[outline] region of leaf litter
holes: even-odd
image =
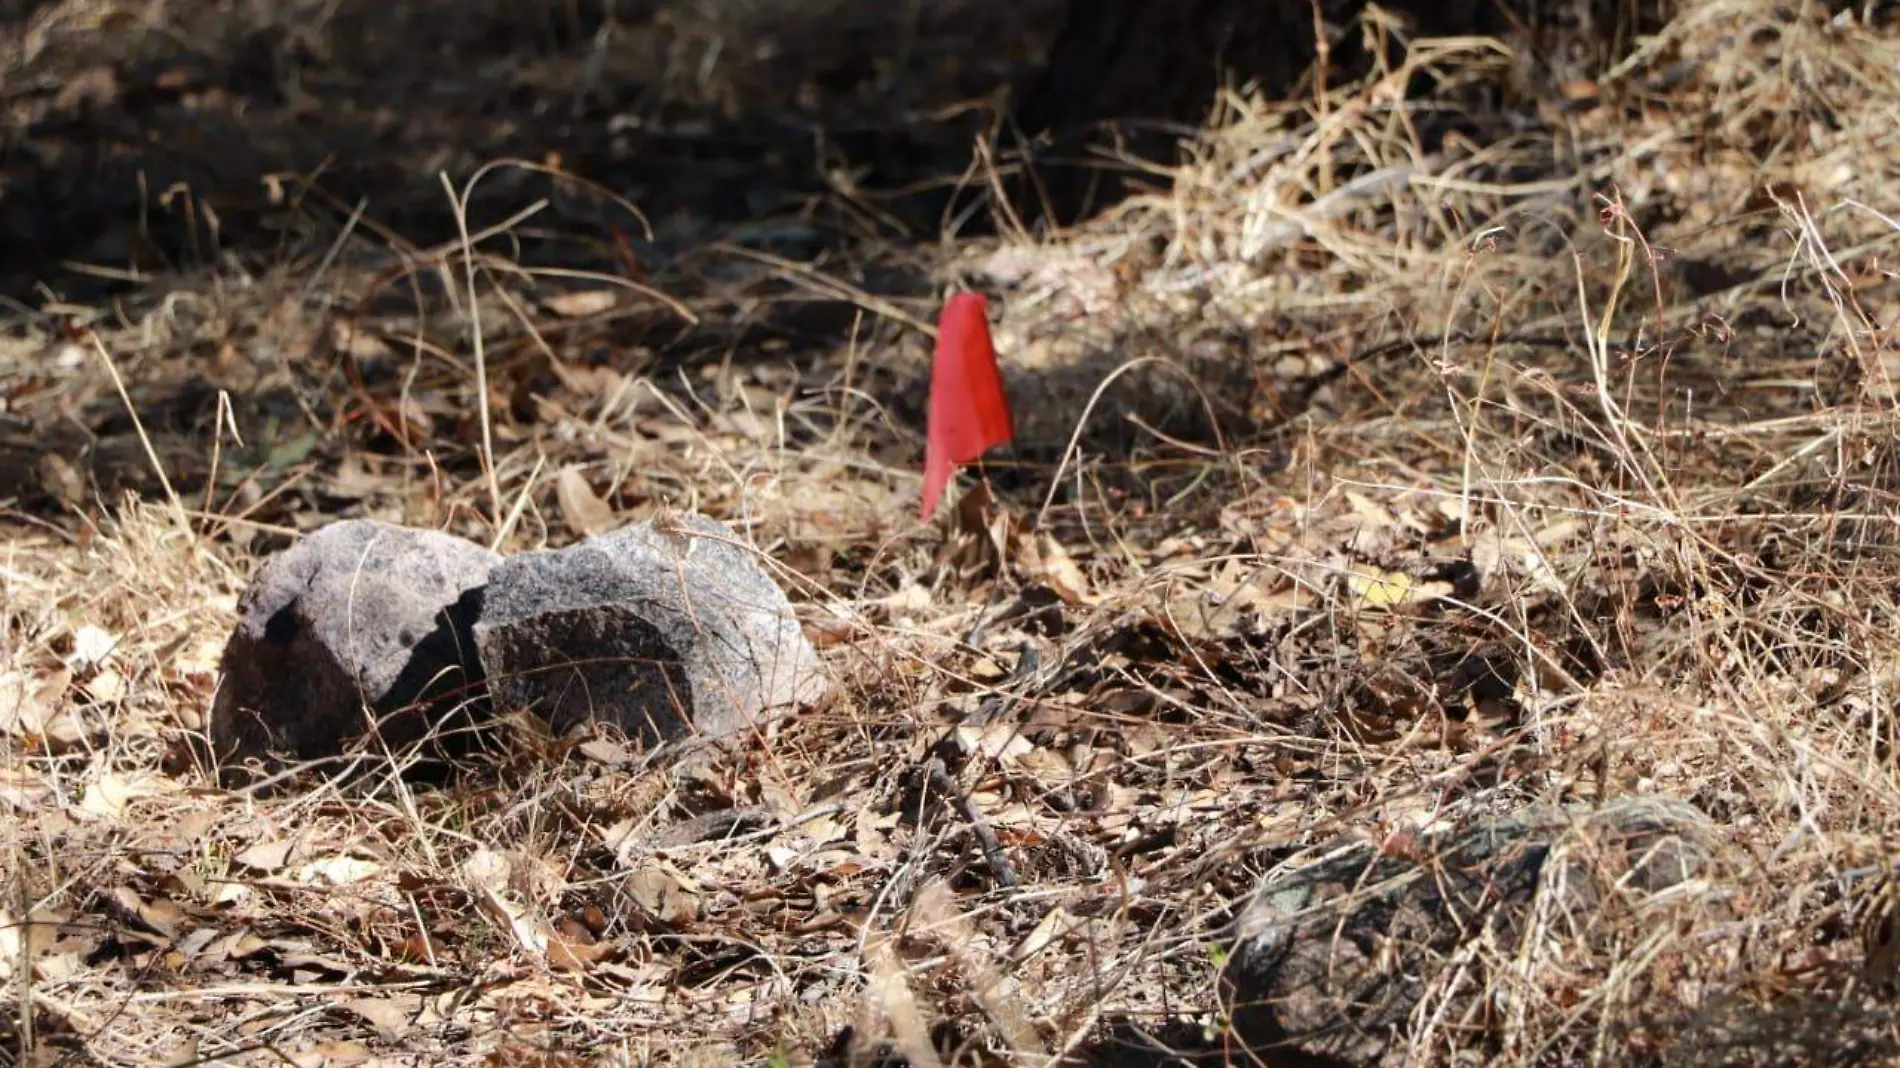
[[[219,308],[211,283],[107,338],[148,414],[193,390],[174,355],[205,351],[261,401],[236,440],[159,424],[159,455],[189,504],[106,492],[142,455],[92,357],[34,359],[35,389],[120,446],[36,475],[68,524],[5,520],[0,806],[9,813],[0,961],[40,1053],[77,1048],[106,1063],[471,1063],[807,1062],[894,1049],[914,1063],[1103,1063],[1138,1032],[1227,1049],[1215,970],[1232,916],[1262,875],[1358,841],[1387,846],[1512,803],[1660,791],[1693,800],[1726,827],[1743,875],[1662,901],[1650,926],[1613,923],[1521,991],[1475,991],[1410,1038],[1419,1063],[1590,1063],[1696,1063],[1689,1054],[1788,1063],[1802,1044],[1892,1058],[1892,770],[1891,301],[1892,135],[1865,85],[1892,87],[1893,27],[1743,5],[1690,5],[1638,51],[1696,70],[1665,91],[1639,62],[1599,73],[1591,105],[1504,135],[1485,122],[1424,152],[1415,120],[1497,61],[1471,41],[1414,48],[1404,65],[1299,101],[1228,96],[1160,190],[1051,243],[982,239],[927,269],[992,291],[1019,439],[964,475],[954,512],[927,529],[905,520],[919,488],[928,343],[865,300],[856,332],[805,352],[694,360],[670,348],[683,320],[662,302],[615,289],[556,289],[498,270],[476,301],[432,297],[342,326],[306,312],[303,264],[244,277],[245,297]],[[556,740],[517,723],[468,775],[427,790],[385,773],[348,789],[306,777],[270,793],[221,792],[172,747],[201,722],[244,574],[288,537],[344,514],[395,518],[525,547],[569,541],[666,504],[730,516],[782,574],[843,687],[766,742],[671,765],[604,734]],[[1202,350],[1248,373],[1244,418],[1194,437],[1087,406],[1116,368]],[[686,259],[644,271],[704,323],[770,302],[819,303],[754,260]],[[867,246],[813,268],[852,286],[903,253]],[[354,301],[381,268],[344,256],[324,285]],[[471,308],[492,328],[486,397],[467,359]],[[336,374],[263,351],[331,351]],[[486,464],[511,496],[502,516],[484,496]],[[485,400],[498,453],[478,454]]]

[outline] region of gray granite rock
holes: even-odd
[[[378,726],[382,742],[397,750],[423,738],[442,716],[471,702],[478,706],[486,700],[471,631],[489,573],[500,557],[475,544],[446,534],[366,520],[348,520],[323,527],[262,565],[239,602],[240,619],[223,652],[221,683],[214,703],[210,732],[215,754],[222,762],[252,757],[310,759],[337,756]]]
[[[706,517],[675,515],[605,533],[562,549],[514,556],[495,569],[474,636],[497,709],[533,709],[558,732],[582,720],[604,721],[647,743],[694,735],[711,738],[731,735],[819,697],[827,689],[818,658],[805,638],[781,589],[728,527]]]
[[[1639,796],[1613,801],[1596,810],[1535,806],[1426,840],[1401,855],[1378,856],[1370,846],[1355,846],[1312,865],[1268,878],[1239,917],[1236,944],[1222,975],[1223,994],[1231,999],[1236,1037],[1265,1060],[1359,1066],[1405,1064],[1407,1027],[1422,996],[1458,951],[1479,944],[1483,952],[1463,958],[1460,968],[1482,968],[1484,959],[1511,959],[1524,938],[1575,938],[1609,893],[1650,894],[1710,871],[1718,835],[1711,821],[1692,806],[1671,799]]]

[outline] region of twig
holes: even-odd
[[[925,769],[931,789],[953,800],[957,810],[968,824],[998,885],[1005,889],[1015,889],[1020,882],[1002,846],[972,797],[958,786],[949,773],[951,761],[961,763],[969,755],[953,727],[932,747]],[[1025,643],[1019,647],[1017,663],[1009,679],[956,726],[984,724],[1000,716],[1022,696],[1014,690],[1033,679],[1041,660],[1033,646]]]
[[[958,810],[968,824],[999,887],[1012,890],[1019,885],[1019,880],[999,841],[971,797],[960,789],[950,777],[943,756],[939,753],[932,753],[926,768],[932,788],[953,799]]]

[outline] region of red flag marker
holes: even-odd
[[[999,373],[988,326],[986,297],[976,293],[962,292],[951,296],[940,316],[929,399],[922,520],[930,520],[956,468],[979,458],[988,448],[1013,440],[1013,423]]]

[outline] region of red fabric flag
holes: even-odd
[[[976,293],[962,292],[951,296],[940,316],[929,399],[922,520],[930,520],[956,468],[979,458],[988,448],[1013,440],[1013,423],[999,373],[988,326],[986,297]]]

